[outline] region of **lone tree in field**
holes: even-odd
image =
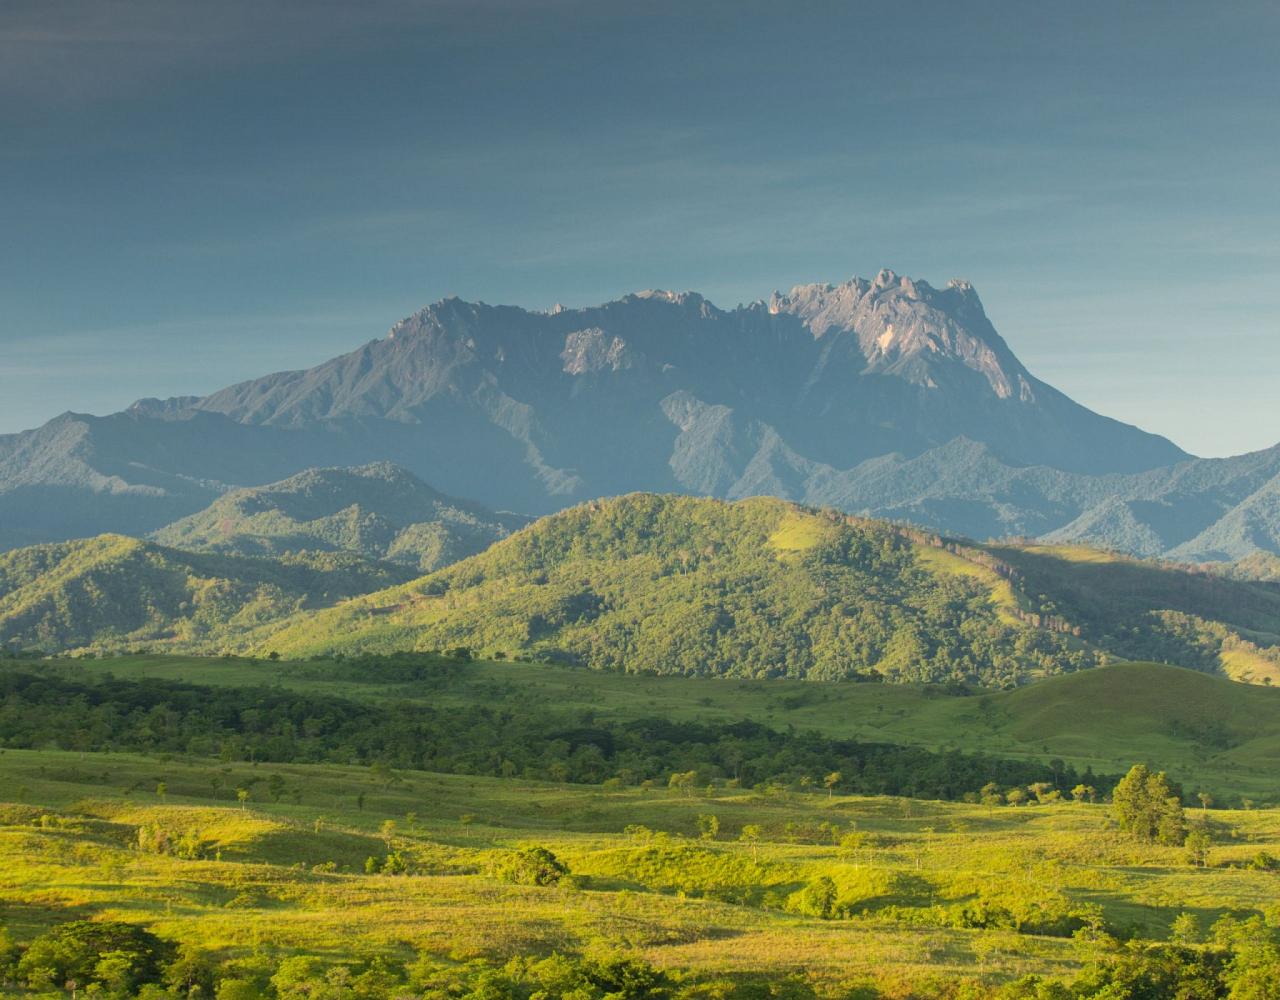
[[[498,861],[494,869],[494,874],[502,881],[514,884],[540,886],[557,885],[569,872],[568,867],[558,860],[552,852],[540,846],[530,846],[509,853]]]
[[[1163,772],[1152,772],[1145,764],[1135,764],[1115,788],[1112,798],[1112,810],[1121,829],[1140,841],[1170,845],[1181,845],[1186,839],[1185,821],[1179,794]]]

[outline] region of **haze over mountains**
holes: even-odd
[[[495,514],[477,504],[441,495],[401,467],[386,462],[351,468],[312,469],[266,486],[237,489],[218,498],[207,509],[173,523],[153,534],[155,540],[181,549],[237,555],[270,556],[306,551],[346,552],[403,565],[426,573],[479,552],[529,522],[524,516]]]
[[[1194,459],[1168,440],[1091,412],[1031,375],[992,327],[972,286],[958,281],[940,289],[884,270],[874,280],[806,286],[725,312],[694,293],[643,292],[598,307],[538,312],[445,299],[398,323],[387,336],[310,370],[267,375],[200,398],[150,399],[107,418],[65,414],[38,429],[0,438],[0,545],[7,547],[113,531],[143,535],[205,508],[231,489],[271,482],[309,469],[393,461],[449,495],[470,497],[489,508],[541,515],[596,497],[645,490],[735,498],[764,494],[911,522],[977,538],[1023,535],[1091,542],[1139,554],[1190,560],[1230,560],[1280,549],[1280,447],[1230,459]]]

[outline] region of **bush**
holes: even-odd
[[[796,912],[822,919],[832,919],[835,915],[837,888],[832,878],[824,875],[812,881],[788,899],[788,908]]]
[[[551,851],[539,846],[532,846],[509,853],[500,859],[494,867],[494,875],[503,882],[522,885],[547,886],[558,884],[569,872],[568,867],[557,859]]]

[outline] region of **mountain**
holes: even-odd
[[[546,518],[478,555],[421,579],[293,620],[258,646],[290,656],[471,647],[485,652],[559,659],[601,669],[666,674],[979,681],[998,685],[1094,665],[1112,656],[1166,661],[1251,680],[1280,679],[1280,587],[1234,581],[1088,550],[1039,546],[975,546],[907,529],[760,497],[736,502],[637,494],[583,505]]]
[[[85,540],[35,546],[0,554],[0,646],[61,651],[86,647],[122,649],[139,645],[216,650],[244,647],[256,630],[303,610],[318,607],[403,580],[409,572],[386,564],[375,564],[346,553],[288,555],[273,560],[190,553],[119,535],[105,535]]]
[[[1280,584],[1280,556],[1267,552],[1259,551],[1233,563],[1227,564],[1216,564],[1210,567],[1234,579],[1270,582]]]
[[[993,328],[973,287],[954,280],[943,289],[884,270],[874,279],[798,287],[764,301],[723,311],[695,293],[642,292],[597,307],[535,311],[447,299],[402,320],[385,337],[311,369],[267,375],[199,398],[149,399],[109,418],[67,414],[36,430],[0,438],[0,545],[10,546],[110,530],[144,534],[204,508],[228,489],[271,483],[310,468],[392,461],[451,495],[472,497],[489,508],[547,514],[587,499],[641,490],[736,498],[764,494],[981,538],[1022,535],[1092,543],[1194,561],[1238,559],[1256,550],[1280,551],[1280,448],[1221,461],[1194,459],[1166,440],[1091,412],[1031,375]]]
[[[266,429],[236,423],[220,415],[188,411],[157,417],[145,405],[105,417],[66,413],[33,431],[0,437],[0,549],[111,532],[140,535],[206,507],[231,485],[267,483],[309,467],[335,464],[321,457],[334,454],[336,442],[306,435],[284,436]]]
[[[367,558],[400,563],[426,573],[476,553],[529,522],[519,515],[498,515],[476,504],[442,495],[404,469],[386,462],[351,468],[312,469],[267,486],[238,489],[221,496],[205,509],[158,530],[152,537],[165,545],[195,551],[261,556],[313,550],[354,552]]]
[[[1226,459],[1188,459],[1169,466],[1128,474],[1087,475],[1039,466],[1013,467],[999,460],[985,444],[960,438],[911,460],[889,455],[842,474],[828,469],[813,479],[804,501],[925,526],[978,539],[1027,536],[1059,543],[1075,542],[1110,548],[1144,557],[1163,557],[1189,563],[1234,560],[1257,550],[1280,551],[1280,511],[1271,511],[1257,500],[1280,489],[1280,447]]]

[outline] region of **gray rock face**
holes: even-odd
[[[446,435],[472,435],[481,427],[497,430],[519,445],[533,470],[579,498],[654,484],[687,486],[670,466],[675,440],[693,429],[670,417],[693,401],[728,420],[741,433],[767,424],[801,456],[842,470],[887,452],[913,457],[962,435],[984,443],[1003,461],[1085,472],[1133,472],[1187,457],[1167,440],[1092,414],[1032,377],[991,326],[972,287],[956,281],[942,290],[884,271],[872,282],[803,286],[769,300],[725,313],[694,293],[643,292],[600,307],[544,313],[446,300],[397,324],[387,337],[310,371],[279,374],[233,386],[194,404],[199,410],[221,412],[239,422],[295,428],[326,421],[378,419],[418,424]],[[623,446],[631,452],[631,468],[615,475],[606,453]],[[733,464],[740,478],[752,456]],[[690,470],[698,480],[707,480],[707,470]],[[609,441],[595,440],[606,423]]]
[[[806,286],[725,312],[695,293],[643,292],[594,308],[532,311],[445,299],[396,324],[386,337],[306,371],[279,373],[229,387],[202,399],[139,402],[131,411],[111,418],[63,417],[63,425],[0,439],[0,544],[11,545],[86,530],[153,528],[201,507],[229,487],[273,481],[311,466],[393,461],[453,495],[474,497],[491,508],[546,513],[587,498],[644,489],[737,497],[761,493],[902,518],[975,536],[1055,533],[1150,551],[1231,552],[1275,535],[1255,526],[1275,505],[1259,500],[1229,535],[1191,544],[1267,482],[1268,460],[1195,461],[1167,440],[1093,413],[1032,376],[991,326],[973,287],[952,281],[945,288],[882,271],[874,280]],[[131,496],[131,526],[116,528],[116,513],[56,518],[25,513],[15,490],[62,488],[78,496]]]

